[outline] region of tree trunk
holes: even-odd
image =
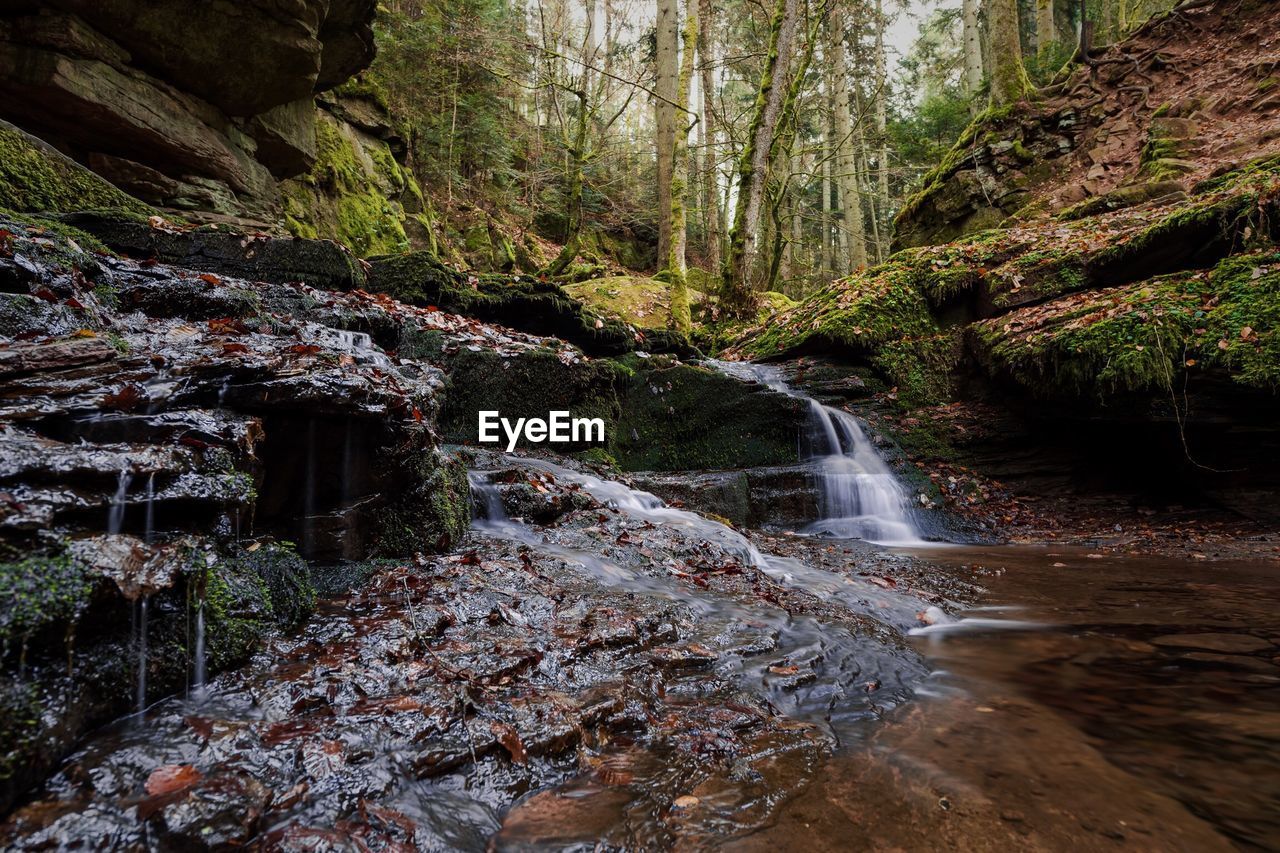
[[[963,0],[962,14],[963,22],[964,92],[972,97],[981,89],[984,74],[982,56],[982,41],[979,17],[979,0]],[[979,109],[975,99],[973,109]]]
[[[787,70],[796,32],[799,0],[778,0],[771,22],[769,45],[745,145],[738,162],[738,195],[722,271],[723,298],[729,313],[739,316],[750,314],[754,301],[748,279],[758,244],[757,231],[774,136],[787,92]]]
[[[886,23],[882,8],[882,0],[876,0],[877,29],[876,34],[876,72],[877,82],[876,105],[876,125],[879,143],[877,166],[877,183],[876,204],[873,211],[873,230],[875,234],[876,257],[877,261],[881,259],[884,251],[881,241],[878,224],[884,220],[889,209],[890,195],[889,150],[887,135],[887,109],[888,87],[884,39],[884,32]]]
[[[841,217],[841,243],[844,253],[835,269],[837,274],[844,275],[866,263],[865,230],[861,200],[858,189],[856,152],[859,141],[856,137],[851,112],[851,96],[844,26],[837,7],[833,9],[829,20],[829,38],[832,49],[832,65],[835,82],[835,118],[837,151],[835,169],[835,180],[839,192]]]
[[[659,200],[658,223],[659,236],[658,249],[658,262],[660,267],[667,263],[672,249],[672,218],[670,204],[672,185],[673,153],[677,117],[675,111],[678,81],[678,15],[677,0],[658,0],[656,38],[656,70],[655,103],[657,196]]]
[[[582,224],[583,186],[583,174],[587,156],[588,110],[587,93],[585,88],[580,88],[576,93],[578,105],[573,141],[568,152],[568,166],[566,224],[566,240],[559,255],[542,272],[549,277],[557,276],[564,272],[577,256],[579,250]]]
[[[825,83],[825,96],[827,103],[827,115],[824,121],[825,143],[822,149],[821,174],[821,196],[819,216],[822,231],[821,246],[822,253],[819,268],[821,278],[826,278],[834,270],[832,231],[832,159],[838,147],[838,138],[835,134],[832,119],[834,109],[833,82],[834,71],[830,61],[830,47],[828,38],[826,63],[828,68],[828,74]]]
[[[1032,89],[1022,58],[1019,27],[1018,0],[991,0],[989,8],[989,24],[992,64],[991,87],[991,107],[1003,107],[1014,103],[1025,97]]]
[[[858,164],[858,175],[866,180],[859,182],[860,194],[878,200],[879,196],[879,190],[871,179],[870,160],[865,135],[859,132],[860,146],[858,150],[860,157]],[[882,208],[873,203],[870,212],[870,222],[871,242],[874,252],[868,253],[868,262],[873,261],[877,263],[882,260],[883,247],[881,241],[880,223],[882,219]]]
[[[706,236],[707,265],[710,270],[719,270],[722,254],[722,236],[717,173],[718,165],[718,132],[713,103],[713,70],[715,58],[713,23],[713,8],[710,0],[697,0],[699,18],[697,51],[700,63],[701,131],[705,136],[703,155],[704,232]]]
[[[1035,0],[1037,52],[1043,55],[1058,41],[1054,16],[1054,5],[1053,0]]]
[[[672,150],[672,173],[669,198],[663,199],[668,203],[671,220],[671,230],[666,268],[670,277],[670,306],[673,329],[687,336],[691,331],[691,320],[686,278],[688,168],[689,104],[698,28],[697,3],[687,3],[685,25],[683,29],[676,97],[674,134]]]

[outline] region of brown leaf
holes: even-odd
[[[198,770],[191,765],[164,765],[152,771],[145,784],[147,795],[156,796],[181,791],[193,786],[204,777]]]
[[[490,726],[491,732],[497,737],[499,742],[509,753],[513,763],[523,766],[527,761],[527,752],[517,731],[509,724],[499,721],[493,721]]]

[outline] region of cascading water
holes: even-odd
[[[848,412],[822,404],[792,388],[777,367],[745,362],[716,362],[712,365],[728,375],[761,383],[771,389],[806,401],[809,406],[809,424],[803,447],[807,460],[814,464],[822,517],[807,527],[804,532],[840,538],[862,539],[880,544],[917,545],[924,543],[909,515],[906,492],[866,435],[861,422]]]
[[[132,475],[128,468],[124,468],[119,473],[116,490],[110,506],[108,518],[108,533],[117,535],[121,531],[125,514],[128,490],[132,479]]]
[[[205,644],[205,623],[204,602],[202,598],[197,605],[195,629],[193,670],[190,694],[193,699],[199,700],[204,697],[207,674],[207,668]]]
[[[144,540],[147,544],[151,544],[154,537],[154,510],[155,488],[155,474],[153,471],[148,477],[145,508],[145,517]]]
[[[546,534],[506,514],[499,489],[484,472],[471,471],[469,477],[478,512],[472,527],[484,534],[521,543],[579,565],[601,581],[644,596],[679,601],[693,612],[708,634],[730,633],[744,625],[766,626],[777,639],[769,654],[760,660],[726,660],[723,674],[763,684],[772,676],[768,666],[778,659],[816,661],[818,680],[800,689],[774,690],[771,702],[802,718],[834,724],[833,715],[857,714],[857,704],[847,700],[850,683],[875,664],[878,652],[858,638],[808,618],[792,618],[784,612],[752,607],[662,576],[650,577],[590,553],[558,545]],[[712,542],[784,585],[834,599],[853,609],[904,630],[919,623],[914,616],[926,603],[904,596],[891,603],[870,583],[820,570],[793,559],[764,554],[742,534],[719,522],[665,504],[654,495],[543,460],[526,457],[509,457],[513,464],[545,472],[560,482],[573,483],[601,503],[654,526],[682,529],[690,539]],[[903,673],[885,679],[902,683],[920,675]],[[875,596],[877,604],[870,610],[867,602]],[[899,664],[885,664],[887,673]]]
[[[148,641],[148,598],[144,594],[138,601],[137,634],[137,672],[136,695],[136,710],[140,713],[146,709]]]

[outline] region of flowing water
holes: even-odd
[[[758,607],[680,583],[664,575],[650,577],[582,550],[555,543],[528,524],[507,518],[498,490],[483,472],[471,472],[470,482],[482,515],[473,522],[476,529],[486,535],[513,540],[581,565],[596,579],[639,595],[675,601],[693,609],[707,635],[730,635],[744,625],[768,629],[771,636],[766,649],[747,644],[742,652],[724,657],[717,671],[743,684],[766,684],[770,702],[795,718],[829,725],[838,737],[844,737],[870,716],[864,686],[871,681],[883,685],[878,704],[893,704],[909,697],[912,684],[925,674],[912,658],[882,648],[879,641],[861,638],[847,630],[804,617],[793,617],[778,608]],[[691,539],[714,543],[782,584],[818,595],[839,599],[851,609],[905,631],[925,602],[909,595],[879,596],[875,606],[868,605],[869,592],[879,588],[806,566],[795,559],[764,554],[743,535],[721,523],[668,505],[652,494],[539,459],[511,458],[511,463],[548,473],[561,483],[574,483],[601,503],[647,523],[672,528]],[[780,660],[807,666],[802,684],[771,674]]]
[[[124,468],[119,472],[116,490],[109,508],[107,533],[116,534],[121,532],[127,504],[127,495],[132,479],[132,475],[128,468]]]
[[[196,612],[194,646],[192,681],[189,693],[192,699],[198,700],[203,699],[207,677],[207,666],[204,602],[202,598],[196,605]]]
[[[805,400],[809,408],[808,428],[801,445],[806,459],[813,464],[822,515],[804,532],[836,538],[862,539],[881,544],[904,545],[922,544],[921,536],[910,516],[906,492],[868,437],[859,419],[843,410],[823,404],[791,387],[778,367],[764,364],[714,361],[713,365],[729,375],[757,382],[776,391]]]
[[[1022,546],[984,549],[958,548],[921,553],[943,570],[978,576],[989,591],[983,602],[954,622],[916,631],[915,643],[934,669],[914,703],[899,709],[869,743],[837,755],[806,793],[785,809],[774,828],[751,840],[750,848],[764,850],[782,843],[818,850],[864,847],[911,849],[1185,850],[1276,849],[1280,846],[1280,589],[1277,560],[1229,561],[1102,555],[1078,549]]]

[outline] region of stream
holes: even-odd
[[[997,548],[952,548],[923,554],[942,570],[980,577],[987,594],[954,623],[915,630],[914,646],[926,656],[933,673],[915,696],[865,743],[836,756],[806,793],[783,809],[775,826],[750,840],[754,850],[785,841],[811,849],[952,847],[961,849],[1188,850],[1275,849],[1280,842],[1280,596],[1274,561],[1211,561],[1100,554],[1077,548],[1014,546]]]
[[[742,532],[571,462],[521,454],[472,452],[469,477],[475,508],[471,535],[453,554],[379,565],[341,584],[297,635],[278,637],[247,666],[207,679],[203,657],[203,608],[196,607],[197,651],[190,688],[91,735],[36,795],[0,826],[0,842],[13,850],[73,846],[146,849],[255,845],[265,849],[533,849],[710,847],[834,849],[1268,849],[1280,840],[1280,622],[1273,563],[1159,559],[1064,548],[936,545],[923,541],[903,490],[855,417],[810,399],[810,423],[800,445],[811,466],[822,516],[797,533]],[[772,367],[738,365],[721,369],[799,397]],[[137,613],[138,655],[146,656],[146,598]],[[116,500],[108,522],[119,527],[122,501]]]

